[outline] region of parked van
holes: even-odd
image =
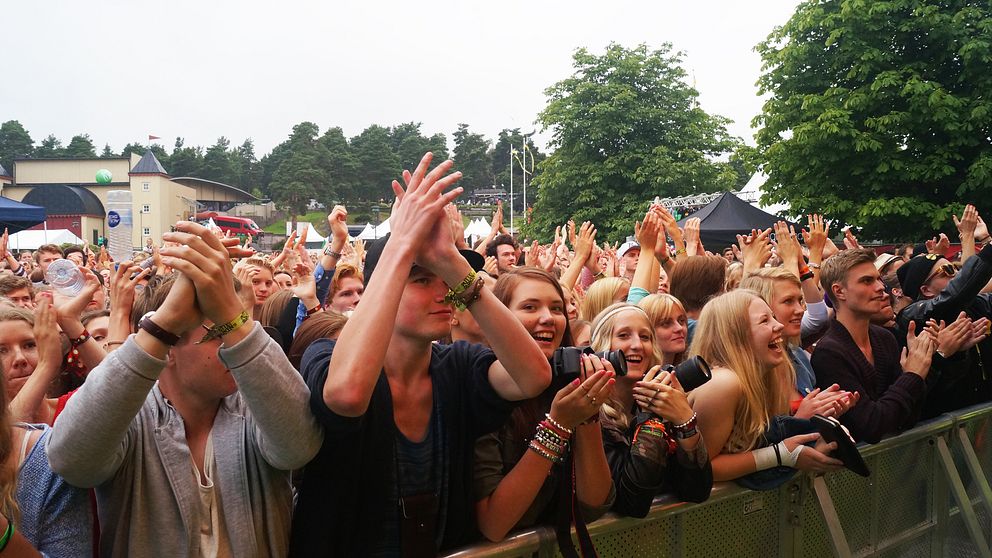
[[[196,214],[196,220],[202,224],[206,224],[211,218],[223,232],[229,232],[233,235],[248,236],[255,240],[265,234],[252,219],[248,218],[221,215],[215,212],[206,212]]]

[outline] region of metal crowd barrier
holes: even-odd
[[[992,419],[992,403],[938,417],[902,434],[860,449],[872,473],[867,479],[845,470],[823,476],[799,475],[775,491],[754,492],[730,483],[718,483],[708,501],[701,504],[682,503],[659,497],[644,520],[610,515],[588,526],[600,557],[810,557],[826,556],[849,557],[992,557]],[[543,527],[518,533],[501,542],[476,545],[448,554],[448,558],[481,557],[551,557],[560,555],[552,528]]]

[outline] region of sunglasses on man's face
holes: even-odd
[[[949,277],[954,277],[956,273],[956,268],[951,264],[943,264],[936,267],[934,271],[930,274],[924,282],[925,285],[930,282],[934,278],[941,274],[943,274]]]

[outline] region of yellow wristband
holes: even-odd
[[[230,333],[242,326],[251,320],[250,316],[247,311],[242,311],[242,313],[232,320],[226,323],[218,325],[214,325],[204,336],[201,340],[197,342],[199,344],[222,336]]]

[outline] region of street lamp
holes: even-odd
[[[378,204],[374,204],[371,208],[376,222],[374,233],[375,239],[378,239],[378,228],[380,224],[380,207]]]

